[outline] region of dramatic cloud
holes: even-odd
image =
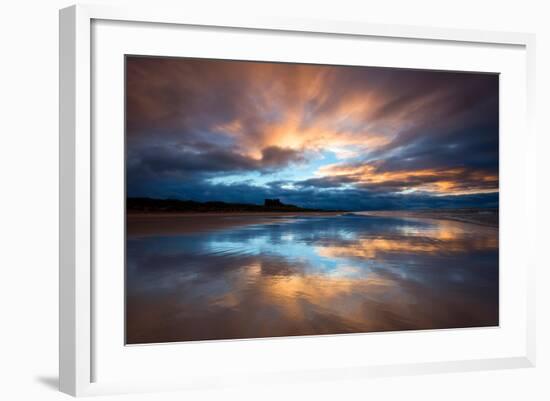
[[[353,183],[357,186],[385,192],[393,192],[420,191],[438,194],[446,194],[455,195],[494,192],[498,191],[498,177],[491,173],[480,170],[461,168],[417,169],[384,171],[374,165],[365,164],[359,165],[336,165],[323,166],[319,172],[324,176],[326,187],[330,182],[338,186],[342,183]],[[304,181],[308,184],[317,182],[313,179]]]
[[[286,202],[312,207],[361,209],[439,206],[497,206],[498,200],[498,75],[361,67],[351,67],[170,58],[136,57],[127,57],[127,179],[129,196],[173,197],[182,199],[260,202],[266,197],[277,197]]]
[[[297,162],[304,161],[304,156],[299,152],[295,150],[289,148],[285,149],[277,146],[270,146],[265,148],[261,150],[262,157],[260,163],[260,167],[268,166],[273,167],[283,166],[293,162]]]

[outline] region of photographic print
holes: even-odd
[[[154,343],[499,326],[499,74],[353,66],[137,56],[125,56],[126,147],[126,344]]]

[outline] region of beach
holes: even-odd
[[[498,209],[471,209],[443,209],[421,210],[406,210],[384,211],[379,211],[357,212],[359,214],[370,216],[392,217],[411,218],[437,219],[444,220],[450,220],[498,228],[499,222],[499,213]]]
[[[348,213],[212,213],[208,214],[153,215],[128,215],[127,262],[127,344],[351,333],[467,327],[498,326],[498,230],[490,226],[434,217],[365,215]]]
[[[342,215],[342,212],[211,212],[209,213],[131,213],[127,214],[127,233],[128,237],[150,236],[153,235],[174,235],[201,232],[259,224],[270,224],[285,222],[301,216],[307,216],[311,217],[318,216],[333,216]]]

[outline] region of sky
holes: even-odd
[[[126,57],[126,167],[128,196],[203,201],[218,201],[261,204],[267,198],[279,198],[282,202],[303,207],[330,209],[369,210],[456,207],[498,207],[498,109],[499,87],[498,74],[448,72],[371,67],[317,65],[180,58]]]

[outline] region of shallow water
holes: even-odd
[[[413,219],[344,215],[346,216],[275,218],[271,221],[207,231],[165,234],[129,235],[127,245],[127,344],[141,343],[327,334],[423,329],[492,326],[498,325],[498,229],[446,220]],[[216,219],[231,217],[205,216]],[[250,216],[251,223],[259,217]]]

